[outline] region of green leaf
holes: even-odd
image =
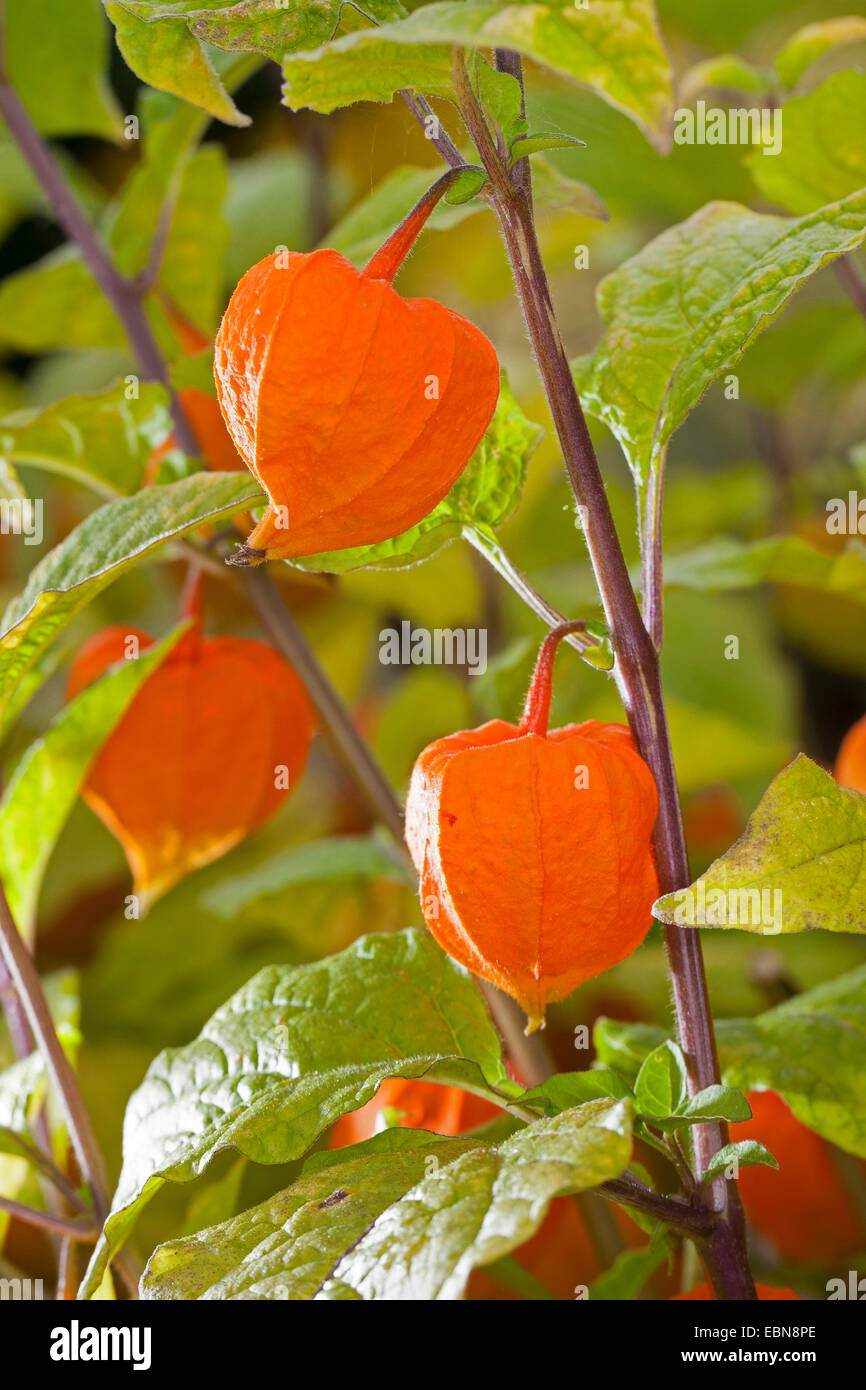
[[[866,1157],[866,965],[804,992],[751,1019],[718,1019],[716,1028],[723,1082],[746,1092],[771,1089],[780,1095],[799,1120],[826,1140],[860,1157]],[[594,1042],[598,1059],[607,1066],[633,1067],[655,1047],[664,1030],[641,1024],[622,1024],[604,1018],[595,1025]]]
[[[550,1201],[558,1195],[586,1190],[619,1175],[628,1163],[632,1146],[629,1102],[599,1100],[525,1127],[496,1148],[480,1145],[433,1172],[386,1211],[336,1265],[317,1297],[330,1300],[451,1301],[462,1297],[470,1271],[503,1257],[530,1238],[541,1224]]]
[[[274,966],[259,973],[212,1017],[195,1043],[157,1056],[128,1105],[124,1130],[124,1163],[111,1212],[85,1284],[91,1293],[111,1249],[121,1244],[141,1207],[166,1180],[184,1183],[200,1173],[214,1154],[230,1145],[257,1163],[284,1163],[301,1156],[330,1122],[369,1101],[383,1080],[392,1076],[421,1077],[459,1085],[502,1103],[520,1090],[507,1079],[498,1039],[479,992],[467,972],[450,961],[427,934],[409,930],[397,935],[368,936],[337,956],[303,967]]]
[[[646,1057],[665,1040],[665,1030],[654,1025],[622,1023],[602,1016],[596,1023],[593,1030],[593,1041],[598,1061],[604,1066],[614,1069],[627,1078],[635,1080]]]
[[[106,11],[115,27],[117,45],[126,63],[139,78],[150,86],[180,97],[229,125],[241,126],[250,125],[250,118],[240,112],[225,88],[201,45],[191,32],[182,14],[172,15],[168,7],[147,3],[106,3]],[[166,12],[162,15],[148,15],[158,8]]]
[[[585,9],[576,7],[568,0],[530,6],[469,3],[438,3],[425,5],[397,23],[355,31],[311,53],[296,54],[285,62],[285,100],[294,110],[306,106],[325,112],[363,100],[387,101],[402,87],[441,97],[451,97],[450,50],[454,45],[472,49],[509,48],[584,84],[636,121],[662,151],[670,148],[672,111],[669,63],[661,43],[652,0],[595,0]]]
[[[445,194],[445,202],[450,205],[459,207],[475,199],[487,183],[487,176],[483,169],[470,166],[464,169]]]
[[[0,624],[0,715],[25,674],[66,623],[116,578],[161,546],[200,527],[261,503],[261,493],[254,479],[247,473],[199,474],[168,486],[148,488],[135,496],[110,502],[91,514],[35,566],[22,593],[10,602]]]
[[[575,363],[575,375],[585,409],[607,424],[622,446],[637,483],[643,488],[663,461],[669,439],[718,374],[734,365],[747,345],[778,315],[795,291],[825,264],[859,246],[866,237],[866,195],[865,191],[797,220],[754,213],[737,204],[718,202],[707,205],[683,223],[667,230],[600,284],[597,301],[606,330],[594,354]]]
[[[617,1073],[606,1069],[592,1069],[581,1071],[556,1074],[541,1084],[526,1091],[520,1098],[520,1105],[541,1108],[549,1115],[555,1115],[590,1100],[599,1099],[630,1099],[632,1095],[631,1089]]]
[[[698,62],[685,72],[679,82],[678,97],[681,106],[688,106],[703,90],[718,89],[759,94],[767,93],[772,85],[772,74],[766,70],[758,67],[737,55],[729,53],[715,56]]]
[[[723,537],[696,550],[665,558],[665,584],[670,587],[682,587],[704,592],[746,589],[765,583],[791,584],[866,602],[866,545],[858,539],[850,539],[841,551],[827,551],[796,535],[781,535],[750,542]]]
[[[172,428],[167,392],[160,384],[144,383],[137,385],[138,398],[129,400],[125,384],[98,394],[71,396],[39,411],[20,412],[0,422],[0,464],[27,465],[70,477],[109,497],[134,493],[141,486],[149,457],[155,448],[164,442]]]
[[[635,1109],[640,1116],[653,1119],[671,1116],[676,1113],[685,1102],[688,1094],[687,1087],[688,1082],[686,1064],[681,1050],[676,1043],[665,1042],[648,1056],[641,1067],[636,1080],[634,1092]]]
[[[127,348],[127,340],[122,326],[74,248],[68,244],[33,265],[7,277],[0,285],[0,342],[14,349],[34,354],[60,349],[102,347]]]
[[[4,64],[9,79],[39,130],[46,135],[90,135],[117,141],[122,135],[121,118],[108,81],[106,31],[99,0],[27,0],[4,7]]]
[[[372,836],[340,836],[331,838],[326,837],[284,850],[259,864],[243,875],[228,876],[202,896],[202,905],[217,916],[231,919],[251,905],[278,894],[295,885],[359,876],[381,878],[405,884],[410,882],[407,871],[389,845]]]
[[[843,788],[816,764],[801,754],[774,779],[749,821],[743,836],[690,887],[658,899],[653,910],[658,920],[683,926],[734,927],[769,936],[818,928],[838,932],[866,933],[866,863],[863,856],[866,837],[866,795]]]
[[[481,102],[508,144],[510,135],[520,120],[523,103],[523,95],[520,84],[513,75],[498,70],[478,53],[475,66],[471,73],[474,88]]]
[[[746,160],[753,178],[766,199],[796,214],[811,212],[822,205],[840,201],[866,186],[866,151],[862,135],[866,120],[866,75],[851,70],[834,75],[807,95],[789,100],[783,108],[784,138],[778,155],[765,157],[758,151],[750,153]]]
[[[0,1072],[0,1153],[23,1154],[20,1146],[15,1143],[14,1134],[28,1136],[30,1118],[34,1103],[41,1097],[44,1091],[45,1069],[41,1054],[37,1051],[14,1063]]]
[[[637,1298],[649,1278],[667,1254],[663,1245],[655,1249],[649,1248],[622,1251],[609,1268],[591,1284],[589,1291],[589,1301],[631,1301]]]
[[[753,1166],[767,1166],[778,1169],[778,1162],[765,1146],[752,1139],[728,1144],[716,1152],[702,1175],[702,1180],[706,1182],[718,1176],[723,1176],[730,1165],[735,1163],[738,1168]]]
[[[714,1084],[702,1090],[685,1101],[678,1110],[678,1116],[690,1124],[706,1120],[724,1120],[732,1123],[743,1122],[751,1118],[751,1109],[748,1102],[740,1091],[728,1086]]]
[[[514,508],[522,490],[530,457],[540,442],[544,431],[526,417],[515,399],[503,373],[499,399],[491,424],[467,466],[442,502],[418,524],[395,538],[373,545],[305,557],[290,563],[302,569],[340,573],[361,567],[384,569],[405,567],[427,557],[468,528],[490,530],[502,524]]]
[[[228,124],[242,127],[251,121],[233,104],[206,44],[222,50],[255,53],[279,63],[285,54],[319,45],[332,36],[341,19],[344,0],[283,0],[278,4],[263,4],[261,0],[205,0],[197,5],[194,0],[121,0],[105,5],[117,31],[117,42],[128,64],[145,83],[183,98]],[[393,0],[353,0],[353,9],[380,23],[398,17],[403,9]]]
[[[785,86],[792,87],[796,85],[808,67],[827,52],[836,47],[866,40],[866,18],[854,14],[809,24],[797,30],[788,40],[775,59],[775,67]]]
[[[779,1094],[800,1121],[829,1142],[866,1159],[866,966],[802,993],[751,1020],[719,1020],[717,1030],[723,1081],[744,1091],[771,1089]]]
[[[511,147],[510,153],[511,163],[515,162],[522,157],[528,156],[550,149],[576,147],[585,147],[586,142],[576,137],[563,134],[547,134],[527,135],[517,139]]]
[[[146,1299],[232,1299],[311,1301],[335,1265],[383,1212],[422,1180],[430,1162],[444,1165],[472,1149],[473,1142],[394,1128],[335,1155],[318,1155],[305,1166],[300,1178],[289,1187],[251,1209],[191,1237],[165,1243],[152,1254],[141,1282],[141,1296]]]
[[[183,625],[134,661],[124,661],[82,692],[61,710],[45,734],[32,744],[17,763],[0,806],[0,874],[15,921],[24,938],[32,941],[40,886],[50,856],[92,762],[140,688],[174,646],[183,631]]]

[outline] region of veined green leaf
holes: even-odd
[[[481,1145],[435,1170],[384,1213],[338,1263],[317,1297],[327,1300],[363,1299],[449,1301],[461,1298],[470,1272],[503,1257],[535,1234],[553,1197],[587,1190],[622,1173],[631,1156],[631,1119],[629,1102],[598,1100],[526,1126],[496,1148]]]
[[[772,1090],[778,1093],[800,1121],[822,1137],[853,1154],[866,1158],[866,965],[812,988],[751,1019],[718,1019],[716,1028],[723,1082],[744,1091]],[[594,1028],[594,1042],[601,1063],[624,1070],[633,1067],[654,1048],[663,1034],[661,1029],[603,1019]]]
[[[122,135],[121,117],[107,78],[108,55],[104,22],[99,0],[28,0],[8,5],[4,17],[4,66],[9,79],[39,130],[48,136],[91,135],[117,141]]]
[[[82,692],[62,709],[45,734],[30,746],[16,766],[0,805],[0,874],[15,922],[25,939],[32,940],[40,887],[50,856],[94,758],[130,704],[139,688],[169,653],[184,629],[182,625],[134,661],[124,661]]]
[[[232,919],[247,907],[263,899],[283,892],[294,884],[326,881],[355,876],[386,878],[401,883],[408,882],[406,869],[388,845],[371,836],[338,836],[331,838],[325,837],[300,845],[293,846],[262,862],[244,874],[224,878],[203,896],[202,905],[217,916]]]
[[[676,1043],[665,1042],[648,1056],[642,1065],[635,1082],[635,1109],[639,1115],[652,1119],[670,1116],[677,1112],[687,1097],[687,1073],[685,1061],[681,1049]]]
[[[200,1173],[215,1153],[231,1145],[256,1163],[282,1163],[300,1157],[328,1124],[369,1100],[383,1080],[392,1076],[419,1077],[459,1085],[504,1104],[521,1089],[507,1079],[498,1039],[481,996],[467,972],[447,958],[428,934],[411,931],[363,938],[345,952],[306,967],[271,967],[261,972],[214,1015],[195,1043],[159,1055],[128,1104],[124,1132],[124,1164],[104,1234],[92,1262],[82,1293],[92,1293],[111,1250],[121,1244],[142,1206],[166,1180],[184,1182]]]
[[[232,126],[249,125],[249,118],[238,110],[228,93],[212,57],[202,45],[209,44],[218,49],[259,54],[280,63],[285,54],[322,44],[333,35],[340,21],[344,0],[286,0],[278,5],[257,0],[113,0],[105,6],[116,28],[118,46],[131,69],[149,85],[174,94]],[[350,0],[354,9],[374,20],[383,22],[398,17],[403,11],[393,0]]]
[[[202,46],[191,32],[181,8],[147,3],[106,3],[106,12],[114,25],[117,45],[126,63],[141,80],[149,85],[182,98],[229,125],[244,126],[250,124],[250,118],[240,112],[223,85]]]
[[[747,345],[778,315],[795,291],[824,265],[858,247],[866,237],[866,189],[797,220],[758,214],[734,203],[712,202],[678,226],[668,229],[601,283],[597,301],[606,330],[594,354],[575,363],[575,376],[585,409],[607,424],[621,445],[637,482],[642,488],[662,463],[669,439],[718,374],[734,365]]]
[[[782,109],[784,135],[780,152],[768,158],[756,150],[746,157],[753,178],[766,199],[796,214],[808,213],[822,205],[840,201],[866,186],[866,150],[862,134],[866,124],[866,73],[844,71],[832,76],[807,95],[789,100]]]
[[[778,1162],[765,1146],[752,1139],[728,1144],[716,1152],[702,1175],[703,1181],[709,1181],[718,1176],[722,1176],[733,1163],[738,1168],[752,1166],[767,1166],[778,1169]]]
[[[404,86],[434,96],[451,96],[450,51],[453,45],[474,49],[509,48],[585,84],[637,122],[663,151],[671,144],[672,99],[669,64],[659,36],[652,0],[596,0],[584,10],[567,0],[552,0],[545,4],[436,3],[423,6],[399,22],[353,32],[311,53],[297,53],[285,62],[285,101],[294,109],[307,106],[324,112],[362,100],[387,101]]]
[[[688,888],[659,899],[652,910],[659,921],[700,927],[738,927],[764,936],[820,928],[843,932],[866,933],[866,864],[863,857],[866,838],[866,795],[839,786],[829,774],[802,754],[773,780],[736,844]]]
[[[18,683],[65,624],[95,596],[129,568],[161,546],[218,519],[259,504],[262,495],[253,477],[245,473],[200,473],[164,487],[147,488],[135,496],[110,502],[91,514],[35,566],[22,593],[10,603],[0,623],[0,713],[16,691]]]
[[[616,1072],[603,1068],[557,1074],[527,1091],[520,1098],[520,1105],[541,1108],[548,1114],[557,1114],[593,1099],[631,1099],[632,1090]]]
[[[337,1262],[382,1213],[423,1179],[430,1165],[444,1165],[472,1150],[475,1142],[397,1128],[337,1154],[319,1154],[308,1162],[296,1183],[261,1204],[189,1238],[167,1242],[152,1254],[140,1285],[144,1299],[268,1300],[311,1301]]]
[[[472,458],[443,501],[417,525],[393,539],[372,545],[305,557],[290,563],[306,570],[340,572],[363,567],[382,569],[412,565],[435,552],[441,545],[462,533],[465,528],[492,529],[502,524],[515,506],[521,493],[530,457],[540,442],[544,432],[524,415],[503,375],[499,399],[492,421]]]
[[[141,486],[147,462],[154,448],[163,443],[172,428],[167,392],[159,383],[139,383],[137,399],[127,399],[127,387],[121,384],[99,394],[71,396],[38,412],[20,412],[0,422],[0,463],[30,466],[72,477],[108,497],[132,494]]]
[[[849,15],[809,24],[797,30],[787,41],[775,60],[776,69],[783,82],[790,87],[795,86],[809,66],[831,49],[866,39],[866,17]]]

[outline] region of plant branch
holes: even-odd
[[[629,1207],[664,1223],[681,1234],[698,1239],[706,1238],[712,1234],[718,1220],[717,1214],[673,1197],[662,1196],[653,1192],[635,1179],[627,1175],[602,1184],[597,1190],[602,1196],[623,1206]]]
[[[536,234],[530,201],[507,177],[485,123],[459,50],[454,52],[453,75],[462,111],[495,191],[496,206],[531,341],[577,502],[584,508],[584,531],[615,653],[614,674],[637,746],[653,773],[660,798],[654,840],[661,891],[666,894],[686,886],[690,877],[657,653],[640,612],[619,541],[600,470],[558,328]],[[719,1068],[699,935],[686,927],[667,927],[665,931],[680,1041],[688,1064],[690,1089],[693,1093],[719,1081]],[[714,1182],[709,1198],[720,1217],[703,1249],[712,1282],[721,1298],[755,1298],[748,1262],[741,1205],[735,1187],[722,1179]],[[695,1127],[696,1160],[702,1172],[727,1138],[725,1126],[709,1123]]]
[[[45,1061],[46,1069],[54,1083],[80,1169],[90,1188],[94,1209],[101,1222],[108,1213],[107,1181],[103,1160],[72,1068],[59,1040],[32,957],[14,922],[3,887],[0,882],[0,951],[26,1013],[29,1025]]]
[[[76,1189],[66,1176],[48,1155],[25,1139],[24,1136],[4,1126],[0,1126],[0,1136],[8,1143],[12,1143],[21,1150],[23,1155],[39,1169],[70,1204],[82,1214],[91,1212],[90,1207],[85,1203]]]
[[[425,131],[437,132],[429,137],[445,162],[454,167],[461,167],[465,162],[458,148],[442,125],[428,100],[422,96],[414,94],[404,88],[399,94]]]
[[[50,1212],[37,1209],[7,1198],[0,1197],[0,1211],[21,1221],[75,1240],[84,1243],[94,1243],[99,1233],[99,1226],[92,1220],[83,1222],[66,1218]]]
[[[473,527],[468,526],[463,529],[463,537],[492,567],[510,586],[527,605],[547,626],[553,628],[569,620],[560,613],[532,586],[528,580],[512,563],[493,536],[489,536]],[[582,655],[590,648],[598,645],[595,639],[588,633],[574,632],[563,638]]]
[[[16,92],[4,75],[0,75],[0,112],[12,137],[44,192],[60,224],[78,248],[95,281],[119,318],[146,379],[161,382],[170,390],[168,370],[145,309],[140,287],[120,273],[76,197],[49,146],[41,137]],[[181,448],[193,457],[198,455],[198,447],[194,435],[174,393],[170,392],[176,437]]]
[[[855,261],[849,256],[841,256],[834,261],[834,269],[845,291],[860,314],[866,319],[866,287]]]

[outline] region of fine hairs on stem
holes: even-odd
[[[662,893],[676,890],[689,883],[689,871],[656,646],[640,612],[609,505],[601,473],[560,336],[535,229],[528,175],[523,171],[508,170],[503,164],[468,76],[462,50],[454,48],[453,79],[464,120],[491,181],[493,205],[499,219],[531,341],[573,490],[584,517],[584,532],[615,653],[614,674],[637,746],[653,773],[660,798],[655,840],[656,859]],[[665,933],[680,1040],[687,1062],[692,1093],[719,1082],[719,1067],[699,934],[682,927],[666,927]],[[755,1299],[755,1291],[745,1244],[745,1224],[736,1186],[718,1178],[708,1189],[707,1200],[717,1219],[701,1247],[712,1282],[720,1298]],[[712,1155],[727,1142],[726,1125],[709,1123],[694,1127],[697,1172],[704,1172]],[[653,592],[661,592],[661,551],[654,545]],[[511,74],[522,81],[520,58],[516,54],[506,61]]]

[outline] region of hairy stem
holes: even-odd
[[[0,1197],[0,1211],[12,1217],[45,1230],[85,1243],[91,1243],[98,1237],[99,1227],[92,1221],[79,1221],[65,1218],[51,1212],[34,1208],[10,1199]]]
[[[453,75],[464,118],[493,185],[494,200],[534,352],[575,496],[583,511],[584,533],[616,655],[614,674],[638,749],[653,772],[660,798],[654,845],[661,889],[664,894],[687,886],[690,876],[656,648],[642,618],[612,516],[600,470],[558,328],[536,234],[530,199],[507,177],[468,78],[461,51],[455,49]],[[719,1067],[699,934],[687,928],[667,927],[665,933],[680,1040],[687,1062],[692,1093],[719,1081]],[[707,1197],[718,1219],[702,1248],[714,1287],[720,1298],[755,1298],[746,1249],[742,1210],[735,1185],[720,1179],[714,1182]],[[711,1122],[694,1128],[697,1167],[702,1173],[714,1153],[728,1140],[725,1126]]]
[[[866,285],[861,276],[856,263],[851,256],[843,256],[834,261],[834,269],[841,284],[859,313],[866,319]]]
[[[3,888],[0,883],[0,951],[26,1013],[28,1021],[56,1090],[79,1166],[90,1188],[94,1209],[101,1222],[108,1212],[107,1181],[103,1160],[72,1068],[61,1046],[32,957],[15,924]]]

